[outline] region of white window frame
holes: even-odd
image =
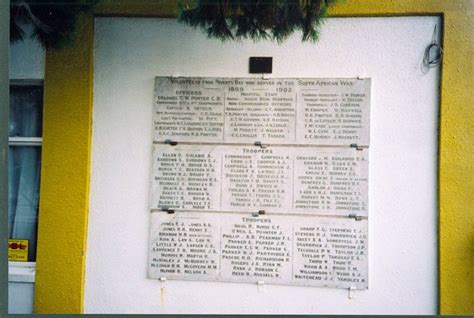
[[[8,272],[8,283],[35,283],[36,266],[36,262],[21,262],[9,261],[8,264],[9,265]],[[43,137],[9,137],[8,146],[23,146],[42,147]],[[39,86],[44,87],[44,81],[40,79],[10,79],[10,87],[15,86],[26,86],[24,87]]]
[[[36,266],[36,262],[21,262],[9,261],[8,278],[9,283],[35,283]]]

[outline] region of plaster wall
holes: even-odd
[[[8,314],[33,314],[34,292],[34,283],[20,282],[15,282],[9,281],[8,286]]]
[[[418,314],[435,314],[437,309],[437,161],[439,69],[433,69],[426,75],[420,69],[424,50],[431,42],[434,25],[441,23],[439,17],[393,17],[389,18],[331,18],[326,21],[317,44],[302,44],[297,33],[282,45],[270,42],[225,43],[207,39],[203,33],[178,24],[174,20],[145,18],[97,18],[95,22],[93,132],[90,195],[85,280],[85,313],[205,313]],[[356,292],[354,299],[349,299],[347,290],[268,285],[263,292],[255,285],[215,282],[168,281],[164,284],[146,278],[149,225],[150,219],[148,205],[151,159],[153,85],[155,76],[203,76],[248,77],[248,60],[249,56],[273,56],[273,77],[372,77],[371,132],[369,174],[369,290]]]

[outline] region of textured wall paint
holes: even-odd
[[[369,0],[350,0],[336,6],[332,11],[333,16],[372,16],[442,14],[444,18],[444,55],[441,100],[439,184],[439,206],[440,218],[439,222],[440,284],[440,312],[444,314],[465,314],[474,312],[474,303],[472,295],[474,294],[474,268],[473,236],[474,228],[473,205],[474,155],[473,142],[474,136],[473,119],[471,106],[473,98],[472,75],[473,35],[472,25],[474,25],[473,2],[469,0],[446,1],[442,0],[405,0],[391,1]],[[167,17],[176,15],[176,1],[122,0],[103,0],[97,11],[97,15],[128,16],[146,16]],[[61,71],[62,64],[75,63],[76,75],[84,77],[91,76],[89,53],[68,62],[64,59],[51,60],[49,66],[63,76],[61,81],[67,87],[75,84],[67,82],[69,74]],[[61,287],[66,287],[74,297],[82,297],[82,286],[78,286],[73,278],[72,284],[45,284],[43,297],[52,298],[48,303],[52,304],[57,295],[62,293]],[[86,210],[81,208],[75,212],[79,220],[87,219]],[[68,302],[57,302],[52,308],[67,310]],[[88,100],[91,93],[83,91],[77,100]],[[64,263],[60,259],[49,262],[57,268]],[[68,177],[66,172],[64,175],[55,175],[58,181]],[[55,223],[49,224],[43,221],[44,227],[55,227]],[[86,43],[91,40],[92,34],[88,35]],[[78,44],[76,50],[81,51],[82,45]],[[69,271],[66,266],[58,271]],[[60,200],[51,196],[51,201]],[[85,241],[85,232],[81,238]],[[82,188],[85,183],[81,181]],[[85,73],[80,75],[80,70]]]
[[[170,19],[101,18],[96,20],[94,63],[94,102],[90,208],[86,268],[85,313],[388,313],[434,314],[437,309],[437,191],[438,68],[425,75],[419,70],[424,49],[430,42],[437,17],[404,17],[400,18],[344,18],[327,20],[318,45],[301,44],[297,34],[282,45],[266,42],[223,43],[209,39],[200,31],[191,30]],[[274,56],[273,77],[372,77],[371,139],[369,173],[369,269],[369,290],[357,292],[356,299],[349,301],[347,290],[285,286],[266,286],[266,293],[258,293],[257,285],[247,284],[175,281],[167,281],[164,306],[160,305],[160,282],[146,279],[149,214],[148,203],[150,175],[153,85],[154,76],[248,76],[248,56]]]
[[[92,99],[92,56],[93,20],[83,23],[77,45],[60,51],[48,51],[46,57],[43,141],[40,194],[40,200],[35,295],[35,313],[81,313],[83,306],[83,281],[89,186],[89,179]]]
[[[439,197],[440,203],[440,272],[441,314],[474,314],[474,141],[474,87],[473,83],[474,27],[474,2],[470,2],[470,7],[464,6],[465,13],[457,12],[445,15],[446,31],[445,29],[442,93],[440,155],[440,192]]]
[[[151,0],[101,0],[96,9],[96,15],[117,16],[144,16],[167,17],[175,17],[178,13],[176,0],[157,1]]]

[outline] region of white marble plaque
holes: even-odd
[[[332,79],[282,78],[269,79],[247,78],[156,77],[154,103],[154,141],[159,142],[166,140],[194,142],[233,143],[253,143],[257,141],[270,144],[321,145],[344,145],[357,144],[364,147],[369,145],[370,79],[352,79],[336,78]]]
[[[216,146],[192,145],[180,145],[176,146],[164,145],[155,145],[153,152],[153,167],[151,194],[151,201],[150,205],[151,209],[173,209],[205,211],[219,210],[221,205],[221,174],[222,176],[221,167],[222,162],[220,154],[216,150]]]
[[[154,278],[240,282],[366,289],[368,285],[368,268],[367,249],[369,120],[371,79],[250,78],[156,77],[155,84],[153,119],[154,127],[152,176],[150,198],[151,221],[148,276]]]
[[[358,150],[354,148],[290,147],[272,146],[263,149],[255,146],[241,146],[187,145],[183,144],[178,146],[162,145],[155,145],[153,159],[153,176],[151,198],[151,209],[169,208],[183,210],[241,212],[255,212],[262,210],[271,213],[281,213],[347,216],[351,214],[366,216],[368,203],[368,166],[367,149]]]
[[[321,148],[308,148],[292,148],[295,152],[293,158],[294,170],[293,181],[294,185],[293,208],[294,213],[337,215],[348,215],[352,214],[366,216],[368,215],[368,149],[342,148],[335,147]]]
[[[297,144],[344,145],[356,144],[365,146],[369,146],[370,108],[370,97],[371,79],[298,79],[298,101],[297,105],[298,117],[296,132]]]
[[[151,226],[148,277],[157,279],[163,277],[168,279],[209,280],[274,284],[283,284],[326,287],[364,289],[368,287],[367,230],[367,219],[357,221],[353,219],[303,216],[261,215],[254,217],[248,214],[204,213],[183,212],[172,214],[161,212],[154,212],[151,216]]]
[[[192,141],[219,142],[223,141],[224,103],[224,95],[222,90],[216,84],[214,79],[196,78],[186,78],[156,77],[155,83],[154,104],[154,114],[153,118],[154,128],[154,141],[172,140],[181,141]]]

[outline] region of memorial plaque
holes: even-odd
[[[180,212],[179,214],[168,214],[165,212],[156,212],[151,214],[151,222],[149,261],[149,278],[158,278],[162,277],[179,279],[186,277],[186,279],[217,279],[220,274],[220,238],[217,231],[219,226],[209,218],[200,216],[201,214]]]
[[[253,143],[257,141],[272,144],[350,145],[369,146],[370,79],[306,79],[284,78],[267,79],[249,78],[185,78],[157,77],[155,84],[154,111],[154,141],[159,142],[166,140],[194,142],[233,143]]]
[[[255,212],[262,210],[272,213],[309,214],[318,215],[367,215],[368,198],[367,193],[367,170],[368,166],[367,149],[359,150],[352,148],[328,148],[284,147],[272,146],[263,149],[255,146],[197,145],[182,145],[177,146],[163,145],[155,145],[153,165],[153,180],[151,196],[151,209],[170,208],[174,209],[204,211]]]
[[[153,120],[154,122],[154,141],[172,140],[179,141],[188,141],[223,142],[224,105],[224,93],[216,84],[214,79],[196,78],[185,78],[157,77],[155,81],[154,112]]]
[[[369,129],[370,87],[371,83],[370,79],[298,79],[298,101],[297,105],[298,115],[298,123],[305,123],[296,127],[296,137],[299,144],[342,145],[356,144],[360,146],[369,146]]]
[[[148,278],[205,280],[363,289],[368,288],[368,258],[367,251],[369,111],[371,79],[245,78],[186,78],[156,77],[153,116],[154,128],[152,178],[150,196],[151,224],[150,232]]]
[[[221,155],[215,152],[215,146],[191,145],[180,145],[176,146],[164,145],[155,145],[153,153],[153,170],[151,192],[151,199],[150,208],[157,209],[208,210],[219,210],[221,197],[220,193],[221,189]]]
[[[303,213],[308,214],[345,215],[353,214],[367,216],[368,212],[368,149],[358,150],[354,148],[319,148],[297,148],[293,157],[294,171],[293,181],[294,185],[293,210],[295,214]]]
[[[161,212],[154,212],[152,218],[148,274],[150,278],[157,278],[197,280],[211,280],[276,284],[285,284],[326,287],[366,289],[368,285],[367,268],[367,220],[357,220],[341,218],[316,218],[309,216],[262,215],[255,217],[248,214],[202,213],[183,212],[172,214]]]

